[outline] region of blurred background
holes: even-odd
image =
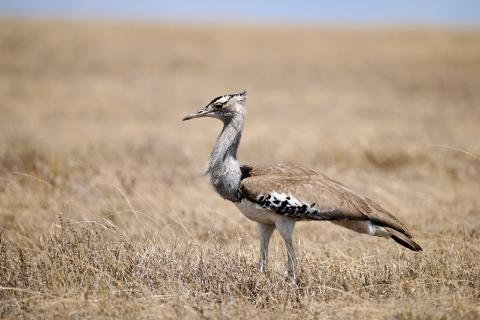
[[[217,96],[246,89],[249,93],[247,126],[239,153],[241,162],[302,164],[325,172],[382,202],[403,218],[415,217],[420,226],[441,230],[446,226],[437,219],[440,212],[452,212],[439,204],[450,200],[463,209],[454,211],[466,214],[478,206],[480,91],[479,1],[336,1],[241,1],[1,1],[0,6],[0,170],[4,182],[0,190],[0,222],[9,231],[48,228],[60,212],[79,220],[108,218],[134,234],[144,234],[145,221],[132,214],[130,204],[145,214],[155,232],[184,214],[191,232],[204,239],[213,230],[228,243],[234,229],[254,234],[251,223],[213,193],[202,175],[212,145],[222,126],[213,119],[183,123],[178,120]]]
[[[177,1],[162,1],[143,0],[137,1],[115,0],[98,1],[88,0],[84,1],[76,0],[65,1],[55,0],[9,1],[2,1],[0,5],[3,15],[10,16],[62,17],[67,18],[128,19],[176,22],[191,22],[230,23],[238,24],[249,23],[257,23],[328,24],[341,25],[364,24],[371,25],[382,24],[453,25],[462,26],[469,25],[478,26],[480,18],[480,4],[473,0],[422,0],[390,1],[368,0],[360,2],[350,0],[332,1],[312,1],[308,0],[294,1],[276,1],[272,0],[258,1],[248,0],[240,2],[214,0],[200,1],[185,0]]]
[[[355,1],[112,1],[46,1],[0,1],[0,227],[3,236],[33,257],[61,215],[79,225],[91,222],[113,224],[129,239],[191,242],[203,249],[215,242],[237,250],[243,242],[256,254],[255,225],[213,192],[202,173],[222,124],[211,119],[182,123],[180,119],[222,94],[248,90],[248,116],[239,152],[240,162],[298,164],[322,171],[377,201],[410,226],[425,251],[425,260],[409,256],[410,270],[395,264],[404,254],[391,243],[352,233],[327,223],[298,224],[296,245],[304,259],[336,266],[338,261],[369,267],[365,256],[392,258],[392,274],[408,275],[411,270],[425,270],[420,279],[448,279],[438,287],[419,284],[404,296],[402,287],[392,285],[382,297],[366,294],[345,311],[376,317],[375,309],[361,308],[365,301],[387,301],[393,309],[429,318],[478,312],[478,264],[474,255],[479,251],[480,206],[480,1],[457,0]],[[330,312],[321,304],[311,304],[288,312]],[[28,290],[49,290],[56,294],[63,284],[47,286],[40,280]],[[137,292],[162,292],[143,281]],[[70,288],[83,297],[83,283],[72,283]],[[237,309],[238,314],[259,316],[254,309]],[[123,300],[118,300],[109,311],[123,308]],[[95,293],[109,302],[110,291]],[[361,292],[364,281],[354,277],[360,284],[353,291]],[[336,272],[332,272],[331,285],[336,286]],[[33,313],[40,309],[31,299]],[[43,275],[36,268],[29,275]],[[422,306],[415,310],[412,301]]]

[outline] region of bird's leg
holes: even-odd
[[[268,253],[268,249],[270,238],[272,234],[275,229],[275,225],[271,224],[267,224],[259,223],[257,224],[257,228],[260,238],[260,255],[258,264],[258,268],[259,268],[261,272],[265,272],[267,267]]]
[[[294,282],[296,282],[296,275],[297,261],[292,242],[292,239],[288,239],[290,240],[285,240],[285,242],[287,250],[287,256],[288,254],[287,261],[287,274],[290,279]]]
[[[295,220],[288,218],[284,219],[277,222],[276,227],[284,240],[286,246],[287,252],[287,273],[289,280],[290,278],[294,284],[296,281],[296,273],[297,265],[296,256],[294,250],[292,237],[295,224]]]

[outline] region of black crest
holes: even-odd
[[[242,97],[242,100],[246,99],[247,93],[247,91],[245,90],[239,93],[228,94],[216,97],[208,104],[221,105],[222,105],[226,103],[233,97]]]

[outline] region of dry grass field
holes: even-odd
[[[479,319],[480,310],[480,32],[464,30],[301,27],[192,26],[131,23],[44,22],[5,20],[0,22],[0,318],[143,319],[164,318],[227,319]],[[259,247],[254,223],[214,193],[202,173],[221,124],[212,119],[182,123],[180,119],[220,94],[248,89],[249,93],[247,124],[239,152],[241,162],[300,164],[323,172],[382,204],[410,226],[424,251],[416,254],[384,239],[357,234],[328,223],[299,223],[294,237],[300,264],[298,288],[291,287],[284,279],[284,246],[277,234],[271,241],[270,271],[262,275],[255,267]]]

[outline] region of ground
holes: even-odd
[[[480,31],[425,28],[420,29],[247,26],[195,26],[110,22],[61,22],[4,20],[0,22],[0,317],[8,319],[25,318],[141,318],[358,319],[476,319],[480,317],[480,144]],[[357,234],[326,222],[299,223],[294,234],[300,267],[297,288],[284,281],[285,255],[283,243],[276,233],[271,242],[270,271],[262,275],[254,266],[259,254],[255,224],[214,193],[202,173],[221,124],[211,118],[182,123],[181,117],[204,106],[215,96],[243,90],[249,90],[247,123],[238,155],[241,162],[299,164],[323,172],[380,203],[409,226],[424,251],[415,254],[389,240]]]

